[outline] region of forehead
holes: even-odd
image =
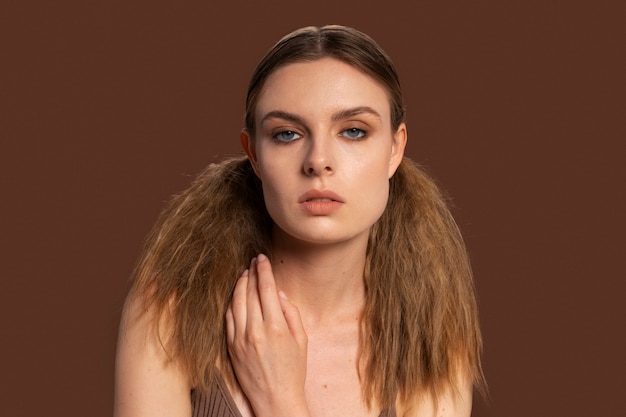
[[[314,61],[288,64],[277,69],[269,75],[260,93],[256,111],[256,118],[262,117],[265,113],[279,109],[308,115],[323,117],[324,113],[353,107],[366,106],[374,108],[387,122],[390,118],[390,102],[386,89],[376,80],[364,72],[345,62],[332,58],[323,58]]]

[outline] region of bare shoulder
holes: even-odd
[[[451,388],[441,395],[438,399],[436,407],[433,399],[431,395],[424,395],[408,404],[404,405],[398,403],[397,410],[398,417],[470,417],[472,408],[472,384],[468,381],[464,379],[458,383],[456,388]]]
[[[144,312],[143,303],[138,299],[128,299],[125,305],[119,330],[115,374],[114,417],[169,416],[191,416],[190,389],[188,379],[179,364],[169,358],[156,333],[150,312]]]

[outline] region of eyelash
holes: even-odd
[[[281,144],[287,144],[292,142],[302,137],[302,135],[293,130],[284,130],[276,133],[272,136],[272,139]],[[368,135],[368,131],[355,127],[342,130],[339,135],[343,137],[352,141],[357,141],[365,139]],[[281,139],[281,135],[287,134],[292,136],[296,136],[289,139]],[[358,137],[353,137],[349,136],[349,133],[356,133]]]
[[[294,141],[300,138],[302,135],[292,130],[286,130],[275,133],[272,137],[275,141],[279,143],[286,144]],[[290,134],[298,136],[299,137],[288,139],[280,139],[280,136],[284,134]]]
[[[348,139],[356,141],[364,139],[368,136],[368,132],[366,130],[355,127],[354,127],[343,130],[344,131],[340,132],[341,136],[345,137]],[[358,136],[357,137],[353,137],[347,136],[346,132],[353,132],[351,133],[357,132]]]

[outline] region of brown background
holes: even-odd
[[[71,415],[110,416],[112,409],[113,366],[117,324],[129,276],[144,235],[171,194],[184,188],[204,164],[237,152],[246,82],[256,62],[278,37],[302,25],[340,23],[359,28],[374,37],[392,56],[403,80],[409,117],[409,155],[424,164],[453,197],[454,211],[472,253],[485,337],[485,368],[492,395],[489,405],[478,401],[474,416],[571,416],[616,415],[626,410],[624,342],[624,215],[626,211],[624,155],[624,10],[599,0],[580,6],[568,1],[446,1],[388,2],[336,1],[293,2],[74,1],[3,1],[0,7],[1,193],[0,416]]]

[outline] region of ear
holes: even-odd
[[[389,165],[388,177],[391,178],[394,174],[401,162],[403,158],[407,140],[407,129],[405,123],[401,123],[396,131],[393,136],[392,141],[393,139]]]
[[[240,134],[240,140],[244,151],[248,157],[255,172],[258,178],[260,178],[258,166],[258,161],[255,147],[255,143],[254,139],[247,129],[244,128]]]

